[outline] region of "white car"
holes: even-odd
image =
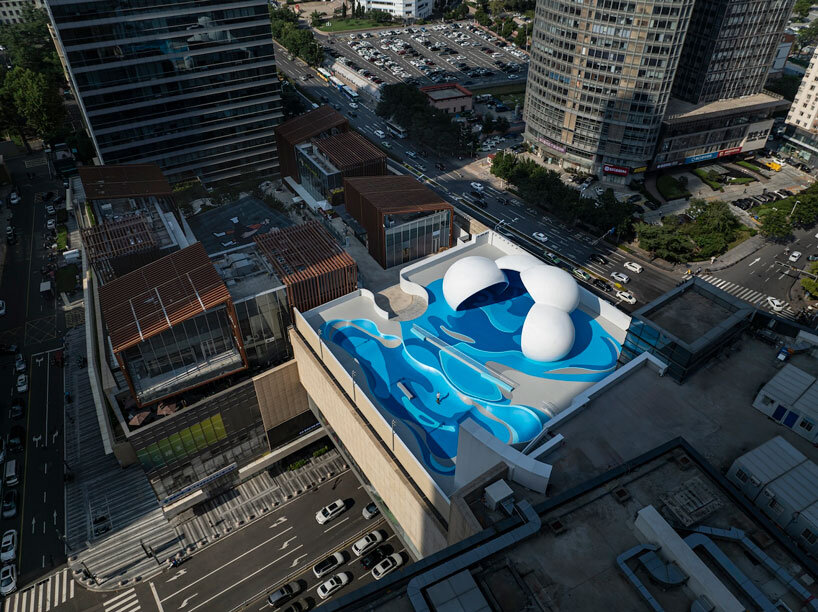
[[[337,499],[317,512],[315,516],[317,522],[322,525],[335,518],[339,515],[346,509],[345,503],[342,499]]]
[[[617,291],[615,296],[621,300],[630,304],[635,304],[637,300],[631,293],[624,291]]]
[[[541,232],[534,232],[533,234],[532,232],[532,237],[539,241],[543,243],[547,242],[548,240],[547,236]]]
[[[340,566],[344,561],[344,556],[339,552],[335,552],[318,563],[312,568],[316,578],[320,578],[330,573]]]
[[[477,191],[483,191],[484,187],[482,183],[478,182],[471,182],[470,184],[472,188],[476,190]]]
[[[381,146],[387,149],[391,149],[392,147],[392,145],[387,141],[382,141],[381,144]]]
[[[775,312],[781,312],[787,307],[787,303],[782,300],[772,297],[768,297],[766,301],[768,306]]]
[[[371,574],[375,580],[379,580],[389,573],[401,566],[403,563],[403,559],[401,555],[397,553],[395,553],[385,558],[372,569]]]
[[[6,596],[12,593],[16,590],[17,586],[16,580],[17,580],[15,565],[4,565],[0,571],[0,595]]]
[[[6,305],[4,301],[2,300],[0,300],[0,316],[5,315],[6,313]]]
[[[643,267],[639,264],[635,262],[627,261],[622,265],[627,269],[637,274],[643,272]]]
[[[17,389],[18,393],[24,393],[28,391],[28,377],[24,374],[20,374],[17,379]]]
[[[617,271],[613,271],[610,275],[616,281],[624,284],[629,282],[630,278],[625,274]]]
[[[14,561],[17,554],[17,532],[13,529],[9,529],[2,535],[2,542],[0,545],[0,561],[4,562]]]
[[[381,138],[386,138],[386,135],[384,131],[380,130],[375,130],[374,133],[376,137]]]
[[[17,352],[15,360],[15,368],[16,372],[20,373],[26,371],[26,362],[22,354],[18,353]]]
[[[10,204],[14,205],[18,204],[21,200],[20,196],[15,192],[12,192],[9,197],[9,200]]]
[[[350,108],[355,109],[359,108],[359,106],[358,104],[354,102],[350,102],[349,104]]]
[[[603,187],[599,186],[598,185],[595,189],[596,193],[600,196],[604,194],[605,191]]]
[[[326,599],[342,587],[350,582],[350,575],[346,572],[335,575],[320,585],[317,589],[317,593],[321,599]]]
[[[793,251],[788,258],[790,262],[797,262],[800,258],[802,254],[801,252],[797,251]]]
[[[355,555],[359,557],[376,546],[383,541],[383,535],[378,531],[373,531],[357,541],[352,546],[352,550]]]
[[[380,511],[378,507],[374,502],[370,502],[367,506],[363,508],[362,513],[363,519],[369,520],[373,518],[378,515]]]
[[[56,210],[54,206],[49,204],[45,208],[47,215],[52,216],[56,214]]]
[[[46,226],[47,230],[55,230],[56,228],[56,224],[54,219],[48,219],[47,222]]]

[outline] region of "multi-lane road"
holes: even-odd
[[[49,262],[45,247],[52,242],[46,230],[47,215],[43,204],[35,202],[35,193],[58,192],[58,183],[50,178],[44,155],[40,153],[7,161],[23,202],[2,211],[15,230],[15,242],[7,246],[0,287],[0,298],[6,302],[6,314],[0,320],[0,343],[17,345],[27,364],[28,388],[25,392],[17,392],[13,355],[4,356],[0,385],[7,390],[8,405],[4,405],[0,417],[6,442],[10,433],[20,433],[25,446],[21,452],[7,454],[7,460],[15,459],[18,463],[19,484],[13,487],[3,486],[4,492],[10,488],[17,491],[17,516],[0,521],[3,531],[14,528],[18,531],[18,582],[24,583],[44,574],[65,561],[64,549],[60,538],[64,528],[63,453],[63,369],[52,363],[52,358],[61,347],[64,330],[64,319],[55,297],[44,298],[40,294],[41,267]],[[8,407],[19,399],[27,408],[21,419],[11,421]]]

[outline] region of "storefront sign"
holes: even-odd
[[[679,165],[679,161],[671,161],[667,162],[663,162],[656,165],[656,169],[661,169],[675,166]]]
[[[547,139],[541,137],[537,137],[537,140],[546,146],[561,153],[565,153],[566,149],[562,146],[555,143]]]
[[[647,166],[640,166],[642,167],[635,168],[631,170],[632,175],[633,174],[638,174],[643,173],[647,171]]]
[[[603,165],[603,172],[607,174],[613,174],[621,176],[627,176],[631,170],[629,168],[608,164]]]
[[[723,157],[737,154],[742,151],[742,147],[732,147],[734,148],[725,149],[718,152],[718,156],[719,158]]]
[[[719,151],[713,151],[713,152],[691,156],[684,159],[685,164],[697,163],[698,162],[717,158],[719,155]]]

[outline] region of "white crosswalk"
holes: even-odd
[[[752,305],[764,308],[769,309],[767,302],[768,295],[761,292],[752,290],[728,281],[709,275],[702,275],[701,279],[726,292],[733,296],[748,302]],[[788,304],[783,311],[775,314],[784,318],[795,320],[795,313]]]
[[[141,609],[135,589],[132,588],[119,594],[104,602],[103,605],[105,612],[136,612]]]
[[[13,594],[6,598],[3,608],[3,612],[47,612],[73,598],[75,594],[75,583],[68,569],[63,570],[44,579],[32,586],[22,591]]]

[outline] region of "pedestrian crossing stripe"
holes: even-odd
[[[105,601],[103,605],[105,612],[136,612],[141,609],[135,589],[131,588]]]
[[[703,275],[700,278],[717,288],[755,306],[766,306],[767,299],[772,296],[742,286],[710,275]],[[776,314],[785,318],[795,319],[795,313],[788,304],[783,311]]]
[[[6,598],[3,608],[3,612],[30,612],[35,610],[39,612],[47,612],[74,597],[75,593],[75,582],[67,568],[44,579],[27,589],[14,593]]]

